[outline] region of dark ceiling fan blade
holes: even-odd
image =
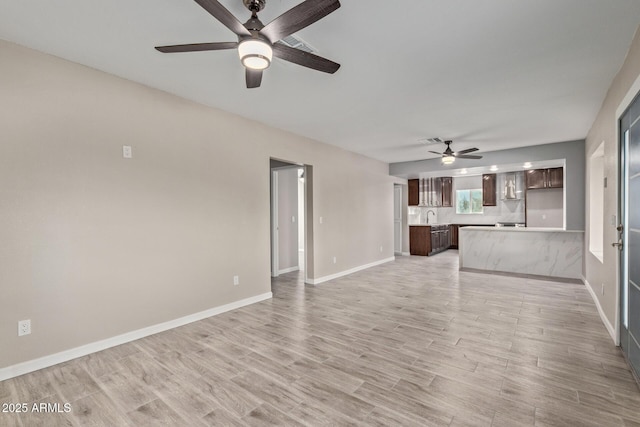
[[[454,157],[457,157],[455,158],[472,159],[482,159],[483,156],[475,155],[459,155]]]
[[[334,62],[324,58],[299,49],[293,48],[280,43],[276,43],[272,45],[273,55],[281,59],[309,68],[327,73],[333,74],[340,68],[340,64]]]
[[[442,155],[444,154],[442,153],[429,150],[428,152],[435,154]]]
[[[247,68],[246,69],[246,84],[247,88],[255,88],[260,87],[262,78],[263,72],[262,70],[254,70]]]
[[[286,37],[302,29],[326,16],[340,7],[340,2],[337,0],[306,0],[276,18],[259,31],[273,43]],[[205,0],[195,0],[199,2],[205,2]],[[208,0],[206,2],[213,1]]]
[[[478,148],[471,148],[467,149],[455,152],[454,156],[455,155],[460,155],[469,153],[473,152],[478,151]]]
[[[233,49],[237,47],[238,43],[236,42],[219,42],[215,43],[207,43],[185,44],[178,45],[160,46],[155,47],[155,49],[163,53],[195,52],[196,51],[208,51],[229,49]]]
[[[215,18],[237,35],[240,36],[251,36],[251,34],[238,19],[216,0],[194,0]]]

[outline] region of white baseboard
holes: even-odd
[[[402,254],[400,255],[405,256],[409,256],[411,255],[410,252],[402,252]]]
[[[590,294],[596,306],[601,319],[605,327],[609,333],[615,344],[617,343],[616,334],[614,326],[610,323],[603,310],[595,292],[591,285],[583,275],[582,280]]]
[[[294,266],[294,267],[287,268],[285,269],[279,270],[278,274],[283,274],[299,270],[299,268],[298,266]]]
[[[135,340],[213,316],[272,298],[272,293],[268,292],[260,295],[244,299],[172,320],[140,329],[64,351],[0,369],[0,381],[15,377],[51,366]]]
[[[326,276],[314,279],[307,279],[307,283],[315,285],[329,281],[338,278],[379,265],[389,262],[394,261],[396,256],[377,261],[367,264],[349,269],[341,272]]]

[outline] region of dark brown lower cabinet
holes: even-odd
[[[458,239],[459,225],[455,224],[451,224],[449,227],[450,233],[450,248],[454,249],[458,249]]]
[[[431,226],[410,226],[410,233],[409,237],[410,241],[410,255],[418,255],[427,256],[431,251]]]
[[[431,227],[431,250],[428,255],[432,255],[446,250],[450,247],[450,236],[449,225],[435,225]]]

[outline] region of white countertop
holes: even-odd
[[[559,228],[553,228],[531,227],[498,227],[476,226],[466,226],[461,228],[461,230],[477,230],[490,231],[513,232],[538,232],[561,233],[585,233],[581,230],[566,230]]]

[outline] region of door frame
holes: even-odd
[[[398,255],[402,255],[403,241],[403,217],[402,213],[403,203],[403,189],[401,184],[394,184],[394,249],[394,253]],[[395,245],[396,240],[397,236],[395,234],[397,232],[396,227],[395,209],[399,209],[400,216],[399,220],[400,222],[399,237],[400,244],[399,250],[396,250]]]
[[[285,166],[270,168],[271,188],[270,212],[271,216],[270,222],[271,276],[274,278],[279,276],[279,262],[278,255],[279,242],[277,229],[278,225],[278,172],[283,169],[302,168],[304,172],[304,213],[304,253],[303,264],[304,282],[307,284],[312,276],[313,264],[313,199],[312,195],[313,181],[312,165],[303,164],[274,158],[269,159],[281,162],[289,163],[291,166]]]
[[[622,193],[621,188],[622,173],[623,166],[621,162],[622,141],[621,137],[620,120],[625,112],[637,96],[640,95],[640,76],[638,76],[625,95],[623,99],[617,107],[615,117],[615,133],[617,152],[617,158],[616,162],[617,168],[616,190],[617,198],[617,223],[621,218],[621,201]],[[616,288],[615,323],[615,335],[614,340],[616,346],[620,346],[621,342],[620,301],[622,290],[622,286],[620,274],[621,266],[621,251],[616,251],[616,281],[617,285]],[[603,242],[605,245],[611,242]]]
[[[270,223],[271,227],[271,277],[275,278],[279,276],[279,244],[278,229],[279,225],[278,218],[278,169],[270,169],[271,177],[271,219]]]

